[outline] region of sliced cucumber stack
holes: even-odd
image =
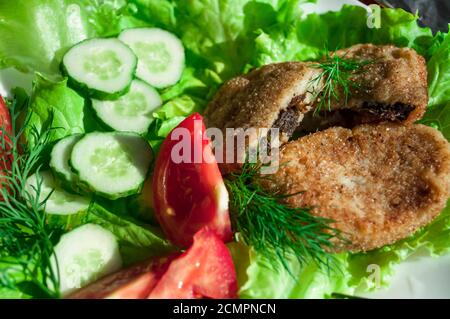
[[[122,265],[122,261],[117,241],[114,235],[109,231],[95,224],[85,224],[63,235],[54,249],[54,255],[52,259],[52,265],[55,272],[59,270],[60,280],[60,291],[64,296],[104,276],[114,272],[120,269]]]
[[[70,157],[73,147],[81,138],[83,134],[76,134],[64,138],[58,141],[54,146],[51,153],[50,158],[50,167],[55,175],[62,181],[62,185],[71,190],[76,192],[80,192],[78,185],[78,178],[76,174],[72,172],[70,165],[69,166]]]
[[[27,193],[36,198],[36,192],[39,191],[39,197],[38,199],[39,203],[45,202],[42,208],[47,214],[62,215],[70,215],[85,211],[89,208],[90,198],[68,193],[59,187],[50,171],[42,171],[32,175],[27,179],[26,186]]]
[[[137,134],[122,132],[112,132],[108,133],[94,132],[85,135],[81,140],[77,142],[73,148],[70,161],[71,165],[76,172],[81,182],[85,183],[88,188],[99,195],[103,196],[110,199],[115,199],[135,194],[139,192],[146,177],[151,162],[152,156],[151,148],[145,140]]]
[[[144,82],[139,80],[133,80],[129,92],[118,99],[113,101],[92,100],[92,106],[99,119],[106,125],[116,131],[125,131],[134,132],[140,134],[147,132],[149,126],[153,119],[152,112],[157,108],[162,105],[162,101],[157,91],[153,88]]]
[[[83,41],[73,47],[64,55],[62,63],[62,70],[69,78],[70,84],[87,93],[89,96],[100,99],[114,99],[128,92],[130,86],[137,66],[137,58],[129,47],[117,39],[91,39]]]
[[[181,77],[183,71],[185,60],[184,48],[180,40],[170,32],[156,28],[137,28],[125,30],[118,36],[120,40],[129,46],[138,57],[137,77],[145,81],[156,88],[164,88],[175,84]]]

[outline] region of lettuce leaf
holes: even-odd
[[[37,76],[28,113],[31,123],[39,129],[47,125],[60,128],[54,139],[76,132],[91,131],[95,126],[82,99],[60,79],[51,79],[46,75],[59,76],[58,64],[65,50],[82,39],[97,36],[112,36],[126,28],[138,26],[155,26],[169,30],[181,38],[186,50],[186,68],[179,83],[160,92],[164,102],[163,106],[153,114],[155,118],[147,137],[153,147],[157,147],[172,129],[189,114],[203,109],[221,84],[231,77],[264,64],[281,61],[318,59],[328,50],[342,48],[358,43],[392,44],[414,48],[428,60],[430,107],[421,122],[437,128],[450,140],[450,40],[448,34],[433,35],[430,30],[417,26],[417,17],[399,9],[382,9],[381,14],[381,29],[368,29],[366,11],[358,7],[346,6],[340,11],[321,15],[313,14],[302,18],[297,5],[304,0],[106,0],[19,0],[8,3],[0,3],[0,37],[5,40],[0,44],[0,68],[13,67],[25,71],[38,71],[47,76]],[[447,252],[450,246],[450,210],[448,206],[433,223],[400,242],[366,253],[355,254],[343,253],[337,256],[340,272],[327,273],[310,264],[302,267],[294,260],[289,261],[297,280],[282,269],[275,271],[255,252],[239,243],[230,244],[239,279],[241,298],[305,298],[330,297],[334,293],[352,294],[357,290],[368,290],[376,287],[370,275],[370,265],[377,264],[381,271],[380,285],[388,285],[397,264],[419,249],[424,249],[434,256]],[[122,253],[127,263],[168,251],[172,249],[156,229],[124,216],[128,206],[116,200],[112,205],[114,209],[102,203],[95,203],[87,216],[91,222],[97,223],[112,231],[119,239]]]
[[[180,82],[176,85],[162,92],[162,97],[166,104],[153,115],[157,120],[153,123],[147,137],[153,147],[157,149],[168,133],[188,115],[196,111],[201,111],[222,83],[232,77],[245,71],[254,51],[254,39],[257,35],[256,30],[265,30],[276,24],[285,25],[290,23],[300,16],[298,4],[306,0],[194,0],[190,1],[150,0],[131,0],[137,8],[135,16],[145,21],[150,25],[163,28],[176,34],[183,42],[186,52],[186,69]]]
[[[85,130],[85,122],[92,123],[90,118],[84,118],[85,103],[83,98],[74,91],[67,87],[67,80],[53,81],[41,75],[37,74],[33,85],[33,89],[28,108],[26,109],[25,132],[25,137],[30,147],[34,146],[35,140],[35,130],[40,133],[47,129],[51,129],[51,138],[49,142],[55,141],[66,136],[78,133],[83,133]]]
[[[86,212],[81,213],[75,218],[68,218],[64,216],[56,220],[59,226],[63,223],[62,228],[67,231],[88,223],[94,223],[108,230],[115,235],[118,241],[121,254],[125,265],[132,264],[152,257],[164,255],[175,250],[175,249],[163,235],[161,231],[158,227],[141,222],[130,216],[126,199],[112,201],[100,199],[96,199],[90,206]],[[49,219],[49,222],[55,222],[56,219]]]
[[[431,58],[428,63],[428,71],[429,75],[428,79],[430,100],[429,98],[429,105],[431,108],[450,102],[450,38],[449,34],[443,35],[443,39],[439,33],[436,37],[441,41],[440,45],[435,49]]]
[[[450,141],[450,96],[449,92],[450,76],[450,39],[448,34],[431,35],[431,30],[417,26],[417,17],[402,10],[384,9],[381,16],[382,25],[380,29],[367,29],[366,24],[366,11],[358,7],[345,6],[340,12],[332,12],[321,15],[313,14],[290,25],[277,25],[267,31],[259,30],[259,36],[255,39],[256,48],[250,64],[256,67],[268,63],[292,60],[303,60],[318,59],[326,52],[327,48],[332,50],[349,46],[358,43],[392,44],[412,47],[427,58],[428,63],[430,104],[426,114],[421,122],[439,129]],[[381,286],[387,286],[395,272],[395,265],[418,251],[426,251],[434,257],[450,251],[450,207],[447,207],[433,223],[418,231],[410,237],[393,244],[365,253],[342,253],[337,256],[340,271],[328,273],[321,270],[313,263],[300,267],[296,261],[290,261],[291,269],[295,270],[296,281],[284,270],[274,271],[258,256],[249,248],[232,246],[233,253],[240,283],[240,296],[244,298],[324,298],[331,297],[333,293],[349,294],[376,289]],[[379,268],[379,278],[372,276],[374,266]]]
[[[402,47],[408,46],[413,48],[423,55],[428,56],[430,44],[434,41],[431,29],[418,27],[417,17],[400,9],[382,9],[381,14],[381,28],[367,28],[367,15],[364,8],[353,6],[345,6],[341,11],[322,14],[311,14],[295,23],[288,26],[278,25],[265,32],[260,30],[259,35],[256,39],[256,48],[252,62],[253,66],[259,66],[270,63],[292,60],[313,60],[321,58],[327,50],[335,50],[348,47],[358,43],[391,44]]]
[[[146,21],[175,33],[181,38],[186,49],[204,60],[204,67],[216,72],[224,81],[237,74],[242,72],[253,51],[253,39],[256,35],[255,30],[267,28],[277,23],[286,24],[299,17],[298,4],[303,0],[257,0],[253,1],[245,0],[183,0],[179,1],[139,0],[131,0],[138,8],[138,16]]]
[[[2,40],[0,44],[0,68],[14,67],[24,72],[36,71],[47,74],[58,74],[60,61],[65,51],[73,45],[87,38],[113,35],[118,33],[124,28],[144,25],[129,14],[126,0],[16,0],[14,1],[0,1],[0,36]]]
[[[113,213],[99,203],[93,203],[89,211],[84,223],[95,223],[112,232],[118,240],[121,254],[125,265],[127,265],[147,259],[151,257],[158,256],[174,251],[174,247],[164,238],[161,232],[158,228],[148,225],[140,223],[133,219],[125,216],[125,211],[120,215]]]

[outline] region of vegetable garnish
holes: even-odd
[[[228,195],[216,161],[213,155],[210,143],[206,136],[203,118],[198,113],[194,113],[181,122],[169,135],[162,144],[155,166],[153,178],[153,198],[155,210],[155,215],[168,238],[175,244],[181,247],[190,247],[194,234],[206,225],[210,230],[214,230],[221,239],[226,242],[232,240],[232,233],[228,210]],[[186,140],[178,140],[177,133],[186,132]],[[185,149],[176,148],[185,141]],[[178,152],[188,158],[182,159]],[[199,159],[196,163],[195,158],[198,154]],[[188,154],[190,150],[194,150],[192,154]]]
[[[22,291],[38,297],[59,297],[59,275],[52,266],[53,240],[58,234],[57,230],[46,225],[46,217],[41,211],[46,199],[42,202],[39,195],[41,190],[42,180],[38,180],[34,195],[26,191],[26,182],[28,177],[35,169],[39,170],[42,154],[48,142],[51,132],[47,131],[41,134],[34,130],[36,143],[32,148],[27,148],[19,142],[26,126],[25,124],[18,130],[16,126],[20,111],[15,99],[9,106],[12,118],[11,123],[11,134],[1,127],[0,145],[4,151],[1,158],[3,166],[0,194],[3,199],[0,203],[0,265],[0,284],[11,289],[20,287]]]
[[[237,298],[238,289],[235,268],[228,248],[212,229],[202,228],[193,237],[193,244],[182,254],[176,253],[151,259],[135,265],[103,278],[96,282],[74,293],[70,298],[84,299],[88,298],[129,299],[160,299],[165,298],[176,299],[209,298]]]
[[[317,106],[313,113],[316,114],[325,106],[329,112],[331,109],[331,105],[332,101],[340,101],[340,93],[342,89],[344,96],[344,104],[346,107],[352,89],[359,88],[359,84],[353,81],[352,76],[361,71],[362,67],[373,62],[371,61],[350,59],[345,57],[347,54],[339,55],[335,53],[331,54],[327,51],[325,58],[317,64],[313,64],[312,67],[321,69],[321,72],[309,82],[310,87],[315,88],[312,93],[313,95],[313,101],[317,102]]]
[[[301,265],[311,260],[328,270],[332,270],[334,263],[334,255],[328,251],[333,248],[332,238],[341,238],[339,231],[330,226],[332,220],[311,215],[311,208],[292,208],[283,204],[282,199],[291,195],[272,194],[261,187],[257,182],[257,178],[264,178],[259,175],[260,165],[252,163],[245,163],[240,173],[232,173],[225,183],[230,194],[230,211],[235,230],[239,233],[243,242],[252,247],[269,261],[273,269],[278,269],[280,263],[290,273],[289,267],[286,260],[293,255]]]

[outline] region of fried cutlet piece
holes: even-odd
[[[281,132],[281,141],[285,142],[299,126],[303,130],[311,131],[336,125],[350,127],[360,124],[388,121],[412,123],[422,117],[428,101],[426,60],[412,49],[385,45],[359,44],[335,53],[348,59],[364,62],[358,72],[351,76],[350,95],[346,104],[342,88],[337,87],[339,98],[331,100],[330,110],[322,105],[321,112],[312,116],[321,103],[314,97],[323,85],[323,81],[314,81],[321,71],[317,63],[305,62],[287,62],[266,65],[247,74],[236,77],[225,83],[207,107],[204,114],[207,127],[214,127],[223,130],[227,128],[264,128],[279,127]]]
[[[282,194],[298,194],[286,198],[286,204],[295,207],[313,207],[313,214],[332,219],[337,222],[332,225],[341,230],[350,243],[339,243],[339,250],[366,251],[389,244],[406,237],[435,218],[445,206],[450,194],[450,145],[440,132],[433,128],[422,125],[399,125],[398,124],[363,125],[350,129],[336,127],[312,134],[285,144],[280,153],[280,166],[278,171],[268,179],[262,179],[261,184],[270,191]]]
[[[409,123],[413,123],[421,118],[425,111],[428,101],[427,72],[425,59],[410,48],[400,48],[390,45],[359,44],[346,49],[340,50],[335,53],[343,58],[368,63],[351,76],[350,94],[346,103],[342,88],[340,88],[339,99],[332,99],[329,112],[328,108],[319,114],[315,121],[320,120],[327,122],[326,126],[339,125],[347,127],[352,127],[358,124],[375,123],[386,121]],[[319,128],[325,126],[316,124]],[[317,108],[317,103],[313,108]]]
[[[285,143],[298,126],[304,114],[309,110],[307,105],[312,103],[312,95],[309,91],[313,91],[309,80],[317,76],[321,71],[310,67],[310,63],[292,62],[286,62],[267,65],[253,71],[246,75],[242,75],[232,79],[222,86],[214,98],[207,107],[204,113],[206,126],[218,128],[225,132],[225,128],[263,128],[280,127],[280,137]]]

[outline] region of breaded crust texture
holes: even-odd
[[[406,237],[435,218],[445,206],[450,194],[450,145],[438,130],[424,125],[414,125],[406,126],[391,124],[361,125],[351,130],[338,127],[331,128],[288,143],[282,149],[280,159],[281,167],[269,180],[261,180],[262,185],[271,191],[286,194],[303,193],[286,198],[286,204],[296,207],[315,207],[312,212],[319,216],[330,218],[336,221],[334,226],[341,230],[350,243],[340,243],[338,250],[365,251],[389,244]]]

